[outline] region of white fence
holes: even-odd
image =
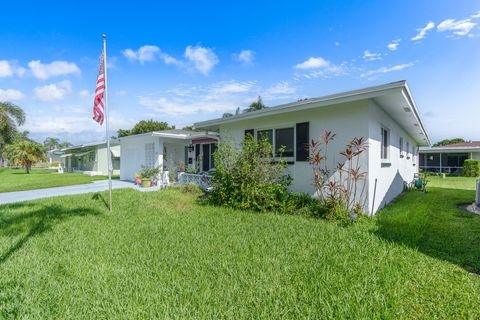
[[[181,184],[194,184],[198,185],[201,189],[207,190],[211,188],[211,184],[212,176],[204,174],[203,174],[202,174],[180,173],[178,177],[178,183]]]

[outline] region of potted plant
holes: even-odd
[[[141,185],[142,181],[141,174],[139,173],[137,173],[134,175],[135,185]]]
[[[150,168],[143,166],[142,165],[142,170],[140,174],[141,178],[141,183],[142,187],[151,187],[152,178],[157,177],[160,171],[159,167],[154,168]]]

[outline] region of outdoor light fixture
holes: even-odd
[[[411,109],[408,107],[404,107],[404,111],[407,112],[411,112]]]

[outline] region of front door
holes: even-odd
[[[204,171],[208,171],[210,168],[210,145],[208,144],[203,144],[202,147],[202,155],[203,153],[202,160],[202,170]]]

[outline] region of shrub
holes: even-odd
[[[234,144],[228,141],[220,144],[218,150],[213,154],[216,167],[212,180],[213,189],[208,195],[208,199],[214,204],[227,206],[239,209],[249,209],[257,211],[283,211],[287,205],[288,195],[287,189],[291,182],[290,176],[285,173],[286,161],[274,158],[272,145],[266,140],[255,141],[252,136],[247,136],[242,143],[240,148],[235,148]]]
[[[140,177],[143,179],[151,179],[157,177],[160,172],[160,168],[159,167],[153,168],[149,168],[143,165],[141,166],[142,170],[140,173]]]
[[[475,159],[466,159],[464,162],[462,172],[462,176],[471,177],[476,177],[480,176],[480,161]]]
[[[63,168],[63,163],[58,161],[53,161],[50,165],[53,169],[53,167],[57,167],[62,166]]]
[[[345,149],[339,154],[344,157],[345,161],[337,163],[333,170],[328,165],[328,146],[334,139],[336,135],[330,131],[325,131],[320,140],[316,141],[312,140],[310,144],[310,162],[313,172],[313,179],[316,190],[316,194],[326,211],[325,217],[329,219],[345,219],[351,216],[358,215],[366,205],[359,202],[366,202],[365,188],[366,184],[365,179],[366,173],[361,171],[360,157],[368,148],[366,141],[363,137],[353,139],[347,144]]]

